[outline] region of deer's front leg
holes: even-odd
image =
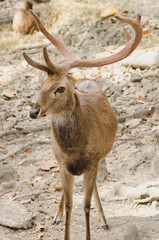
[[[73,179],[74,179],[73,175],[70,174],[64,169],[63,168],[60,172],[61,179],[63,190],[64,197],[65,203],[65,209],[66,213],[65,222],[65,231],[64,240],[70,240],[70,229],[71,213],[73,204],[72,197],[73,183]],[[62,199],[61,200],[62,202]]]
[[[97,172],[97,168],[91,171],[87,171],[89,172],[84,173],[84,208],[85,216],[86,232],[86,240],[90,240],[91,239],[90,232],[90,214],[91,200],[94,187],[94,186],[96,179]]]

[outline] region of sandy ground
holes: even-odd
[[[91,230],[92,240],[121,240],[124,233],[129,233],[136,225],[136,240],[159,240],[159,197],[145,204],[134,205],[135,197],[117,193],[115,189],[119,190],[119,186],[137,187],[149,182],[157,182],[159,177],[154,173],[153,162],[158,150],[158,132],[159,114],[154,108],[159,102],[158,94],[159,82],[159,73],[157,68],[145,69],[126,67],[118,63],[98,69],[76,69],[71,72],[77,77],[89,79],[98,79],[118,117],[127,114],[132,117],[119,124],[116,140],[112,150],[105,160],[108,173],[105,179],[97,182],[102,204],[110,227],[109,232],[101,229],[97,216],[94,201],[92,201],[91,218]],[[14,229],[0,225],[0,240],[59,240],[63,239],[64,227],[64,220],[58,225],[52,225],[53,219],[57,211],[61,193],[58,188],[61,187],[58,166],[52,151],[50,141],[51,141],[49,125],[50,117],[37,120],[29,119],[29,110],[32,103],[36,100],[40,83],[45,79],[45,75],[27,65],[22,55],[21,44],[15,47],[20,50],[3,51],[0,55],[0,128],[1,132],[0,147],[0,174],[4,169],[15,170],[12,178],[0,179],[0,201],[7,202],[17,202],[24,206],[32,215],[33,226],[29,229]],[[81,177],[75,177],[74,204],[71,223],[71,239],[85,239],[85,230],[83,208],[83,190]],[[145,50],[157,49],[156,39],[159,35],[159,20],[155,14],[158,10],[154,7],[156,3],[148,5],[148,1],[144,1],[144,7],[139,4],[142,8],[144,30],[152,29],[154,33],[149,33],[139,48]],[[91,51],[89,39],[81,43],[80,47],[74,42],[74,52],[83,53],[81,48],[88,49],[87,56],[97,56],[97,46]],[[41,47],[25,50],[35,59],[41,59]],[[136,118],[131,116],[136,112],[141,112],[146,109],[151,109],[150,114]],[[137,1],[132,1],[129,7],[135,15],[137,11]],[[8,27],[11,35],[11,25],[2,25],[1,31],[8,41],[4,28]],[[49,51],[53,59],[58,54],[49,45]],[[103,26],[99,18],[98,23],[92,30],[98,35],[96,29]],[[105,50],[103,39],[98,46],[98,52]],[[109,44],[109,52],[116,50],[116,45]],[[67,35],[72,36],[74,27],[70,28]],[[35,128],[43,128],[39,131],[34,131]],[[16,154],[9,156],[20,149],[22,149]],[[135,199],[144,199],[143,195]],[[40,44],[46,43],[44,38]],[[108,21],[109,27],[112,22]]]

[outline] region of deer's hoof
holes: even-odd
[[[57,220],[53,221],[53,225],[57,225],[61,222],[59,221],[55,221]]]
[[[110,230],[110,228],[108,224],[105,224],[101,226],[104,230]]]

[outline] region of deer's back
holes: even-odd
[[[23,34],[28,34],[31,29],[32,28],[36,29],[37,28],[36,25],[35,20],[30,15],[28,11],[21,9],[22,10],[18,10],[15,15],[13,19],[13,30],[18,33]]]
[[[77,89],[81,107],[87,122],[89,123],[88,125],[89,133],[88,140],[90,143],[90,145],[95,145],[91,147],[95,149],[97,149],[98,148],[103,158],[111,149],[115,138],[115,137],[117,129],[117,119],[113,109],[112,108],[109,103],[106,96],[98,83],[89,80],[89,83],[84,83],[85,81],[80,83]]]

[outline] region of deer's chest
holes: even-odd
[[[57,143],[63,152],[66,152],[73,148],[74,148],[75,142],[77,140],[78,136],[75,136],[72,130],[72,126],[68,125],[58,125],[60,126],[53,125],[53,133],[55,138],[57,142]]]
[[[78,123],[78,119],[77,121],[74,121],[70,118],[66,118],[62,120],[64,121],[58,119],[58,121],[53,121],[52,123],[52,127],[54,138],[55,138],[57,143],[61,149],[63,153],[70,153],[70,151],[74,151],[78,146],[80,144],[81,136],[81,128]]]

